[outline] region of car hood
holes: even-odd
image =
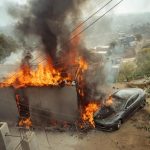
[[[95,119],[93,120],[97,123],[106,124],[112,124],[119,120],[122,113],[123,112],[118,112],[120,113],[116,113],[111,115],[106,118],[102,119]]]

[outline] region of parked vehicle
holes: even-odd
[[[118,91],[111,95],[112,100],[112,104],[108,106],[105,105],[100,108],[94,115],[94,119],[96,128],[103,129],[101,130],[106,130],[110,131],[119,129],[120,128],[122,123],[128,118],[136,111],[140,108],[143,108],[145,105],[146,104],[145,93],[142,89],[136,88],[126,88],[128,89],[123,89]]]

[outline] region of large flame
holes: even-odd
[[[88,65],[86,61],[83,59],[79,59],[78,62],[78,69],[76,75],[76,76],[78,83],[78,92],[81,97],[84,97],[84,87],[85,89],[84,84],[85,84],[84,81],[84,72],[88,69]]]
[[[20,103],[22,102],[19,101],[21,101],[20,96],[19,94],[16,94],[16,102],[18,110],[19,118],[18,125],[22,127],[30,128],[32,126],[32,122],[30,117],[30,113],[29,112],[24,110],[25,111],[23,111],[25,116],[22,116],[21,111],[22,111],[20,106],[21,105],[19,104],[24,105]]]
[[[19,88],[21,87],[32,86],[40,87],[45,86],[57,86],[63,82],[64,80],[65,82],[65,84],[70,85],[72,80],[74,80],[75,76],[74,74],[68,73],[65,74],[65,78],[62,74],[61,69],[55,69],[52,65],[47,62],[46,64],[39,64],[35,69],[25,64],[21,66],[19,70],[15,73],[10,74],[7,79],[0,83],[0,87],[4,87],[13,86]],[[86,62],[83,58],[78,58],[75,63],[77,63],[74,65],[78,66],[77,76],[81,77],[80,78],[81,81],[83,79],[82,74],[88,67],[87,63]]]
[[[76,36],[77,33],[80,32],[80,28],[79,30],[75,31],[73,35],[71,36],[75,35],[76,37],[71,40],[71,43],[70,50],[67,55],[64,56],[69,59],[66,60],[68,61],[62,61],[64,65],[62,68],[57,67],[59,68],[54,67],[52,62],[48,60],[46,64],[38,64],[36,68],[32,66],[30,66],[30,64],[28,60],[23,63],[19,69],[19,70],[14,73],[9,75],[4,81],[0,83],[0,87],[6,87],[13,86],[14,88],[18,88],[30,86],[40,87],[45,86],[58,86],[65,83],[66,85],[70,85],[73,80],[77,81],[78,87],[77,85],[78,93],[79,94],[81,99],[84,99],[85,93],[84,95],[85,83],[84,74],[85,72],[88,68],[88,64],[86,61],[79,53],[78,47],[80,43],[80,36]],[[86,110],[82,110],[83,113],[81,119],[82,117],[83,121],[88,122],[94,127],[93,115],[96,110],[97,110],[99,105],[95,103],[89,103],[85,109]],[[22,119],[19,121],[19,125],[22,126],[30,127],[32,124],[30,117],[30,116],[25,117],[27,118]],[[73,72],[69,72],[68,70],[70,70],[67,68],[77,68],[77,70],[73,70]],[[20,101],[17,99],[18,97],[16,96],[16,101],[19,111],[19,105]],[[67,72],[63,73],[64,69]],[[79,108],[84,108],[84,105]],[[22,117],[21,115],[20,118]]]
[[[86,82],[85,75],[85,71],[88,70],[88,64],[86,60],[83,56],[80,50],[81,46],[81,37],[82,25],[80,24],[77,29],[72,32],[71,36],[70,45],[68,46],[69,50],[67,50],[65,54],[65,51],[60,58],[59,63],[63,62],[62,63],[61,66],[57,67],[53,66],[53,63],[49,57],[46,63],[47,64],[39,64],[36,68],[32,66],[30,66],[29,60],[32,59],[30,55],[24,58],[24,61],[19,70],[14,73],[9,75],[4,81],[0,83],[0,87],[7,87],[12,86],[17,89],[23,87],[33,86],[37,87],[48,86],[59,86],[63,84],[71,85],[72,81],[76,80],[77,84],[76,86],[77,86],[79,101],[80,101],[79,105],[79,109],[81,109],[81,118],[83,122],[88,123],[93,127],[95,127],[93,116],[96,111],[98,110],[99,106],[99,104],[92,102],[85,106],[84,100],[86,100],[85,96]],[[21,100],[19,99],[19,95],[16,95],[16,101],[18,109],[19,115],[19,126],[24,126],[28,128],[32,126],[32,122],[30,117],[30,113],[29,111],[27,115],[22,115],[20,110]],[[71,67],[73,71],[69,72]]]
[[[1,87],[6,87],[10,86],[19,87],[32,86],[36,86],[40,87],[43,86],[47,86],[51,85],[55,86],[59,85],[62,81],[70,81],[71,79],[72,78],[68,76],[66,77],[62,77],[60,72],[55,69],[52,67],[47,63],[46,65],[44,64],[39,64],[37,68],[35,69],[30,68],[28,65],[24,65],[24,67],[22,67],[15,73],[11,75],[4,81],[0,84]]]
[[[90,103],[87,105],[83,111],[82,116],[81,115],[83,122],[88,122],[93,126],[91,127],[95,127],[94,118],[94,113],[99,109],[100,105],[97,103],[94,102]]]

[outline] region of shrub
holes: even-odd
[[[137,68],[137,72],[136,70],[137,74],[139,74],[144,77],[145,76],[150,76],[150,48],[142,48],[144,49],[140,49],[142,50],[137,54],[136,61],[138,67]]]
[[[127,81],[127,82],[133,79],[134,79],[135,74],[136,70],[136,66],[135,62],[125,62],[127,63],[122,63],[120,67],[118,79],[120,81]]]

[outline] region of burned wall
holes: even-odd
[[[29,103],[30,112],[31,120],[33,120],[33,125],[46,125],[52,121],[50,120],[57,120],[73,122],[79,117],[78,113],[77,96],[76,87],[74,86],[70,86],[66,87],[29,87],[22,89],[27,97],[28,97]],[[15,99],[15,90],[12,88],[0,88],[0,117],[1,121],[11,121],[16,122],[18,118],[18,111]]]
[[[46,124],[53,120],[65,121],[69,121],[72,122],[76,120],[78,116],[78,110],[77,99],[77,95],[75,86],[71,87],[64,87],[63,88],[57,87],[45,87],[37,88],[33,87],[25,89],[28,96],[30,105],[30,109],[31,119],[37,124],[41,123]]]
[[[3,121],[15,122],[17,121],[18,111],[16,104],[14,93],[14,89],[10,87],[8,88],[0,88],[0,120]]]

